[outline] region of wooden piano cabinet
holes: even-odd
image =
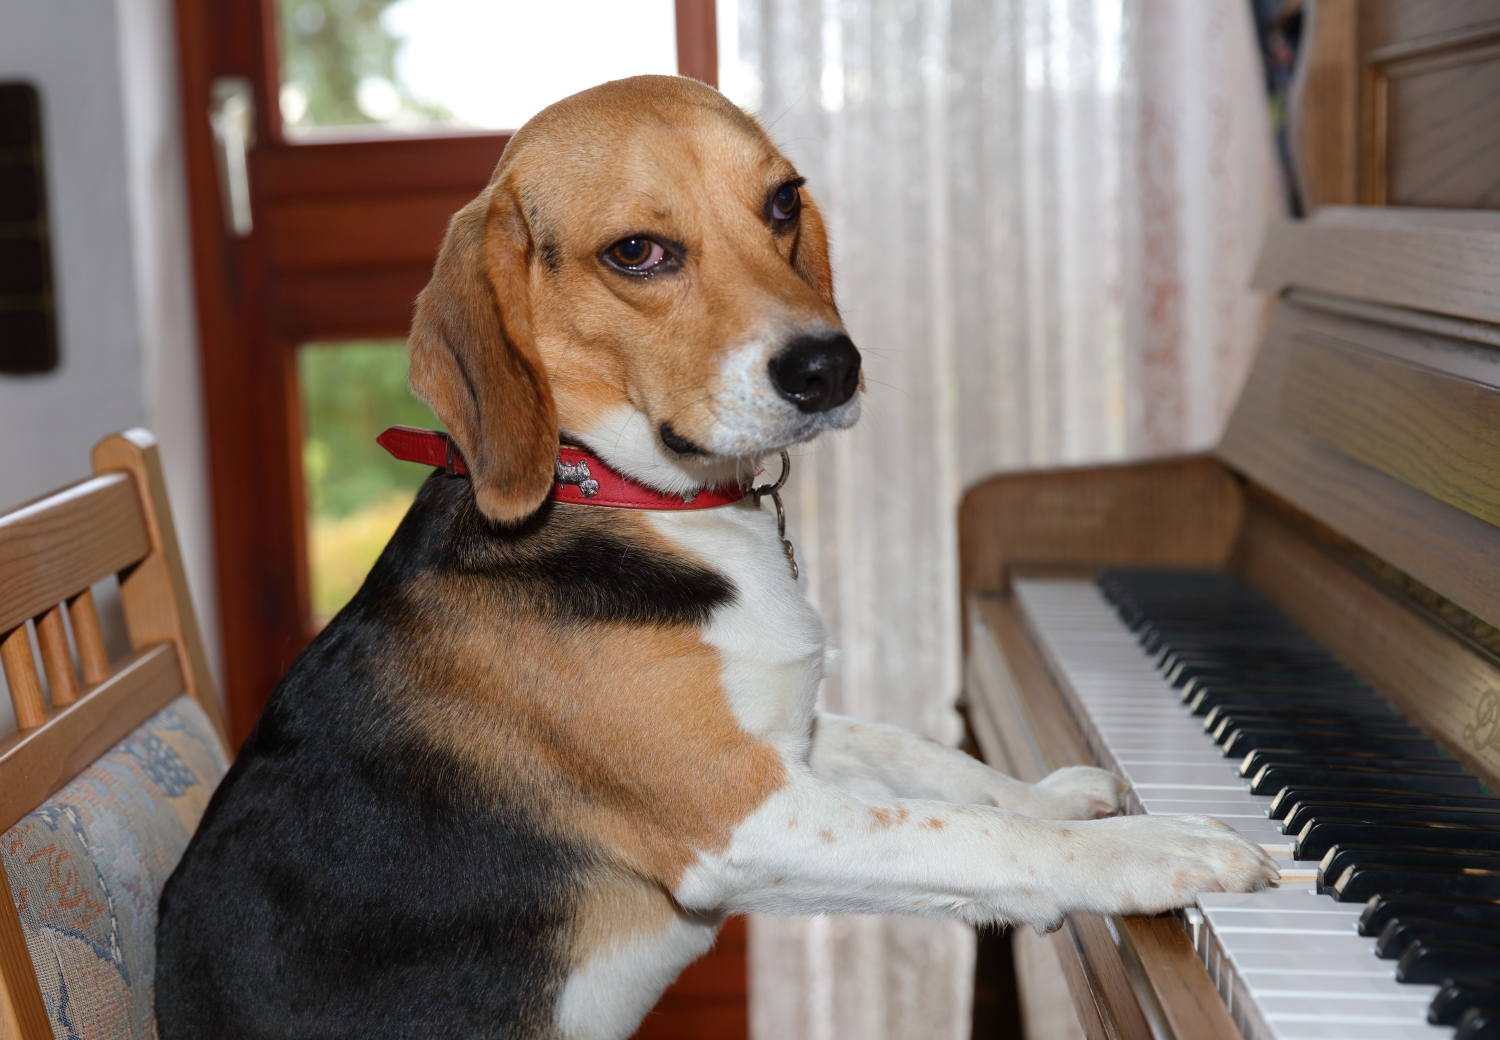
[[[1068,764],[1095,764],[1064,683],[1055,676],[1011,597],[1017,575],[1086,577],[1110,565],[1230,569],[1255,586],[1495,791],[1500,789],[1500,213],[1500,8],[1494,0],[1307,0],[1302,62],[1291,113],[1294,166],[1309,218],[1270,227],[1254,282],[1278,302],[1220,445],[1201,457],[995,476],[968,491],[959,514],[966,706],[986,760],[1026,780]],[[1081,1023],[1090,1038],[1234,1038],[1240,1035],[1178,916],[1151,918],[1072,918],[1054,939]]]
[[[1180,918],[1105,918],[1079,915],[1069,918],[1053,939],[1080,1021],[1089,1040],[1149,1040],[1154,1037],[1188,1040],[1239,1040],[1240,1034],[1199,957]],[[971,724],[987,762],[1022,779],[1035,782],[1051,770],[1069,765],[1096,764],[1064,696],[1004,592],[991,589],[968,598],[971,644],[965,686]]]
[[[976,737],[988,761],[1026,780],[1069,764],[1096,764],[1070,701],[1011,599],[1016,576],[1089,576],[1110,565],[1230,569],[1247,579],[1494,789],[1500,790],[1500,515],[1500,314],[1490,272],[1500,261],[1500,227],[1493,214],[1387,212],[1375,216],[1338,210],[1271,234],[1263,278],[1283,295],[1224,438],[1214,455],[993,477],[970,490],[959,512],[966,651],[965,696]],[[1238,1037],[1238,1032],[1179,917],[1070,920],[1054,941],[1082,1024],[1089,1037]]]

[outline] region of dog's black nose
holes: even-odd
[[[810,413],[830,410],[850,401],[859,387],[860,354],[848,336],[843,334],[830,337],[801,337],[795,340],[781,353],[771,360],[769,368],[772,381],[779,393],[801,411]]]

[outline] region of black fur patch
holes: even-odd
[[[554,504],[518,528],[497,528],[479,514],[467,479],[431,476],[359,593],[295,662],[215,795],[182,861],[163,891],[157,935],[157,1012],[162,1040],[394,1040],[398,1038],[537,1038],[551,1035],[554,1007],[567,971],[565,942],[581,887],[598,862],[595,850],[555,834],[524,794],[482,789],[444,750],[415,735],[401,711],[416,695],[411,634],[423,627],[402,589],[420,578],[462,575],[478,582],[486,600],[556,618],[556,623],[698,624],[734,595],[733,585],[719,573],[627,537],[621,510]]]
[[[659,437],[664,445],[669,449],[679,455],[692,457],[706,455],[705,451],[693,442],[683,437],[677,433],[671,423],[667,422],[661,424],[658,430]]]
[[[562,257],[561,248],[557,240],[549,236],[544,236],[538,241],[537,250],[539,257],[550,273],[555,274],[560,271],[562,264]]]

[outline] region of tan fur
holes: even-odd
[[[485,192],[452,220],[432,282],[419,298],[411,339],[412,386],[449,428],[469,463],[480,508],[495,521],[518,522],[536,509],[550,489],[557,430],[589,428],[603,410],[627,402],[692,441],[712,422],[704,391],[717,385],[716,367],[727,347],[767,331],[766,322],[838,328],[824,223],[815,203],[804,190],[798,230],[778,237],[768,234],[763,212],[768,194],[797,174],[755,121],[713,90],[681,77],[646,76],[587,90],[544,110],[512,138]],[[685,277],[630,280],[603,268],[600,251],[632,233],[679,242],[686,248]]]
[[[583,888],[582,899],[576,911],[570,945],[571,961],[576,967],[596,957],[617,953],[639,938],[659,933],[666,929],[678,913],[668,893],[632,875],[613,872],[593,878]]]
[[[605,849],[617,866],[670,891],[700,853],[723,851],[738,823],[784,782],[784,766],[774,750],[741,729],[721,691],[718,657],[695,630],[618,624],[562,627],[494,602],[488,590],[448,577],[427,580],[410,591],[422,626],[411,634],[419,653],[403,707],[432,743],[456,757],[483,789],[533,807],[563,835]]]

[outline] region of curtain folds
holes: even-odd
[[[1265,225],[1281,205],[1248,0],[732,0],[721,0],[721,76],[727,94],[759,116],[803,174],[830,221],[840,310],[865,360],[867,398],[858,427],[795,451],[788,521],[808,590],[842,649],[841,669],[820,691],[825,709],[897,723],[950,742],[961,735],[953,705],[960,681],[955,510],[964,487],[996,471],[1179,452],[1212,446],[1240,384],[1258,333],[1262,302],[1247,286]],[[764,918],[752,922],[752,1024],[759,1040],[894,1040],[968,1037],[973,935],[955,923],[912,918]]]

